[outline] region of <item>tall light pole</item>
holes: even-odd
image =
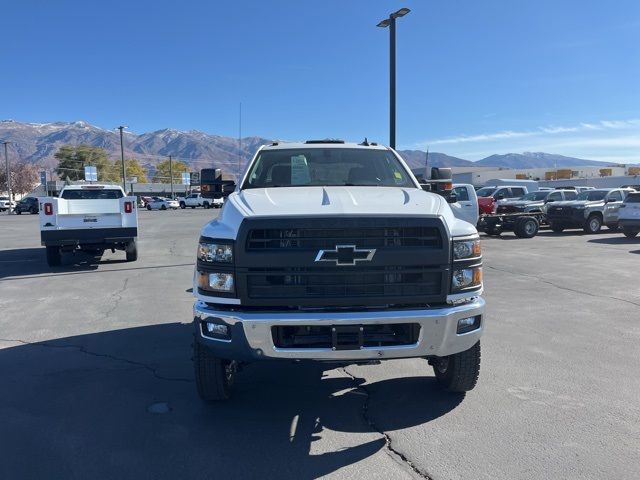
[[[389,129],[390,127],[389,141],[390,147],[394,149],[396,148],[396,19],[404,16],[411,11],[407,8],[402,8],[397,11],[389,15],[387,19],[382,20],[377,26],[383,28],[389,27],[390,37],[390,110]]]
[[[174,189],[173,176],[172,159],[172,155],[169,155],[169,161],[170,179],[171,199],[174,199]]]
[[[9,201],[9,205],[7,210],[8,214],[12,214],[12,208],[11,204],[12,198],[11,189],[10,176],[10,172],[8,158],[8,144],[11,142],[3,141],[5,158],[6,176],[6,182],[7,190]]]
[[[126,183],[125,162],[124,158],[123,137],[123,130],[129,127],[125,126],[120,126],[116,128],[120,131],[120,135],[121,157],[121,163],[122,177],[123,189],[126,193]]]

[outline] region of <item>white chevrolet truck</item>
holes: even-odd
[[[203,227],[199,241],[194,279],[194,365],[198,393],[204,401],[227,400],[239,365],[255,361],[300,360],[359,363],[390,359],[421,357],[433,366],[437,380],[448,390],[459,392],[471,390],[476,384],[480,365],[480,337],[483,331],[482,258],[478,233],[473,225],[455,217],[445,197],[424,190],[395,150],[374,144],[349,144],[339,141],[311,141],[304,143],[276,143],[259,149],[235,192],[230,195],[219,217]]]
[[[40,199],[39,218],[40,222],[41,244],[46,247],[47,262],[51,266],[57,266],[61,264],[62,253],[69,253],[81,250],[89,253],[101,255],[105,249],[125,250],[127,261],[137,261],[137,218],[136,197],[127,197],[121,187],[112,185],[101,185],[87,184],[65,186],[58,197],[47,197]]]

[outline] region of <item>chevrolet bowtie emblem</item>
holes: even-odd
[[[351,266],[356,265],[356,262],[363,261],[371,261],[376,251],[375,249],[357,249],[355,245],[337,245],[334,250],[319,250],[315,262],[327,261],[328,262],[334,262],[339,266]]]

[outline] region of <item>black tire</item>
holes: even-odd
[[[146,206],[147,210],[151,211],[152,209],[153,208],[149,205]]]
[[[39,213],[37,208],[36,207],[32,207],[30,210],[30,214],[37,214]]]
[[[500,227],[496,226],[488,226],[485,231],[486,234],[490,236],[500,236],[503,231],[503,229],[500,225]]]
[[[204,347],[194,340],[193,356],[196,383],[198,394],[202,400],[207,402],[224,401],[230,398],[235,375],[235,363],[215,357]]]
[[[554,221],[550,222],[550,227],[553,232],[558,233],[562,233],[564,229],[564,228],[563,224],[556,222],[552,222]]]
[[[185,209],[186,207],[186,206],[185,202],[181,201],[180,203],[180,207],[181,209]]]
[[[481,355],[480,342],[478,341],[474,346],[465,351],[446,357],[437,358],[433,363],[433,367],[436,378],[441,385],[447,390],[453,392],[464,392],[472,390],[475,386],[479,375]]]
[[[619,229],[619,224],[617,223],[613,224],[608,224],[607,227],[610,230],[614,232],[618,231]]]
[[[134,239],[128,243],[125,249],[126,259],[127,263],[128,262],[136,261],[138,257],[137,245],[137,241]]]
[[[191,206],[192,209],[195,209],[197,207],[195,206]]]
[[[61,266],[61,252],[59,247],[55,246],[46,246],[46,254],[47,262],[49,266]]]
[[[597,214],[591,214],[588,218],[584,225],[583,229],[585,233],[592,234],[596,234],[601,230],[602,226],[602,218]]]
[[[22,211],[20,210],[15,210],[15,214],[17,215],[21,215]]]
[[[203,208],[207,209],[211,208],[209,203],[208,202],[204,202],[203,204]]]
[[[531,238],[535,236],[538,232],[539,228],[539,223],[535,217],[521,217],[516,220],[514,227],[514,232],[517,237],[522,238]]]
[[[159,208],[162,210],[167,210],[166,204],[165,206],[164,204]]]
[[[628,228],[624,228],[623,226],[623,234],[628,238],[635,238],[640,232],[640,230],[636,229]]]

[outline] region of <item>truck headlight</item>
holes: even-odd
[[[458,241],[454,240],[453,245],[453,251],[454,261],[460,260],[464,260],[473,258],[480,257],[481,253],[481,249],[480,240],[476,238],[477,239],[465,240],[460,240]]]
[[[234,277],[232,273],[210,272],[198,272],[198,285],[201,289],[214,292],[227,293],[234,293]]]
[[[233,247],[231,244],[217,243],[206,243],[200,242],[198,248],[198,252],[197,256],[199,260],[206,262],[231,263],[233,262]]]
[[[482,284],[482,267],[480,266],[458,269],[454,269],[452,273],[452,291],[457,292],[480,287]]]

